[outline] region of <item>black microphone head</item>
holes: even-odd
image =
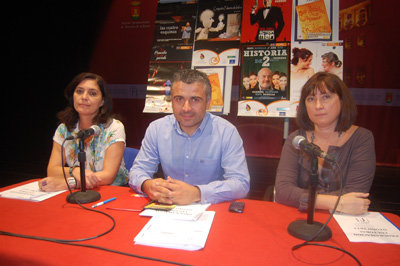
[[[73,135],[66,137],[65,141],[66,140],[73,140],[76,138],[74,137],[76,136]]]
[[[99,126],[95,125],[92,125],[89,130],[89,136],[92,135],[96,136],[100,135],[101,130]]]
[[[92,125],[89,129],[85,130],[81,130],[77,132],[73,132],[71,136],[67,137],[66,140],[80,139],[84,139],[88,137],[93,135],[96,136],[100,135],[101,131],[100,127],[96,125]]]
[[[301,148],[300,147],[300,143],[305,140],[306,140],[304,136],[299,135],[295,137],[292,141],[292,145],[297,149]]]

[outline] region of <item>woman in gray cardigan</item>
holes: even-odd
[[[343,176],[343,195],[338,205],[337,211],[350,214],[361,214],[367,212],[370,202],[368,198],[375,171],[376,160],[375,156],[374,139],[372,133],[366,129],[353,124],[356,118],[356,106],[346,85],[334,74],[319,72],[312,76],[305,84],[302,89],[297,116],[297,121],[300,129],[292,133],[285,142],[278,167],[275,185],[276,191],[276,202],[297,207],[301,210],[306,210],[308,205],[308,182],[311,172],[311,155],[295,148],[292,143],[294,137],[300,135],[321,148],[326,153],[335,159]],[[340,188],[340,173],[337,165],[328,163],[322,158],[318,158],[318,183],[316,201],[315,205],[316,209],[323,209],[332,210],[337,200]]]

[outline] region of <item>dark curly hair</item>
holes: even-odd
[[[299,57],[300,58],[304,60],[307,60],[309,57],[313,55],[313,53],[309,50],[305,48],[298,48],[296,47],[292,49],[293,56],[291,62],[293,65],[297,65],[299,61]]]

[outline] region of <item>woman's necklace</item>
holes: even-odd
[[[315,134],[314,131],[312,131],[310,139],[311,139],[311,143],[314,143],[315,138]],[[336,145],[338,143],[340,138],[342,134],[342,131],[338,131],[338,138],[336,142]]]
[[[315,143],[314,142],[315,137],[314,130],[311,135],[311,139],[310,137],[311,140],[311,143]]]

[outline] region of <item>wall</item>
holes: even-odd
[[[111,0],[63,1],[41,0],[26,2],[12,1],[4,8],[2,24],[2,91],[1,104],[2,124],[0,148],[0,158],[2,170],[14,167],[21,172],[30,173],[36,172],[37,167],[41,169],[40,175],[44,176],[52,145],[52,138],[58,123],[56,113],[67,105],[63,95],[64,88],[76,74],[89,69],[89,63],[98,35],[101,31],[104,17],[108,12]],[[23,171],[24,166],[29,169]]]
[[[146,84],[153,30],[153,23],[156,13],[156,0],[141,1],[141,24],[131,19],[130,14],[130,0],[117,0],[112,3],[101,34],[96,46],[90,66],[90,70],[104,76],[108,83],[115,84]],[[399,55],[395,45],[391,41],[395,35],[392,31],[396,23],[394,13],[399,5],[396,0],[387,0],[384,5],[372,0],[371,11],[372,21],[365,27],[358,30],[367,36],[365,48],[344,50],[344,65],[349,69],[356,69],[361,65],[366,67],[366,83],[362,84],[363,88],[384,88],[398,89],[399,79],[397,63]],[[400,166],[400,128],[398,124],[400,120],[400,107],[386,106],[373,106],[359,105],[357,124],[369,129],[374,133],[376,144],[377,162],[381,165]],[[281,149],[283,132],[283,119],[275,118],[255,118],[237,117],[237,96],[232,96],[231,113],[225,118],[236,125],[244,141],[245,151],[248,156],[279,158]],[[142,91],[130,99],[114,99],[114,111],[120,115],[126,126],[128,146],[139,147],[147,126],[152,120],[162,116],[157,114],[143,114],[144,98]],[[355,0],[348,1],[340,0],[340,8],[344,8],[360,2]],[[234,70],[233,85],[237,87],[239,83],[239,70],[237,66]],[[350,31],[340,33],[340,39],[349,38],[358,32]],[[290,133],[297,128],[294,119],[290,119]],[[349,87],[357,85],[351,81]],[[237,91],[233,90],[232,94],[236,95]],[[135,89],[140,91],[143,86]]]

